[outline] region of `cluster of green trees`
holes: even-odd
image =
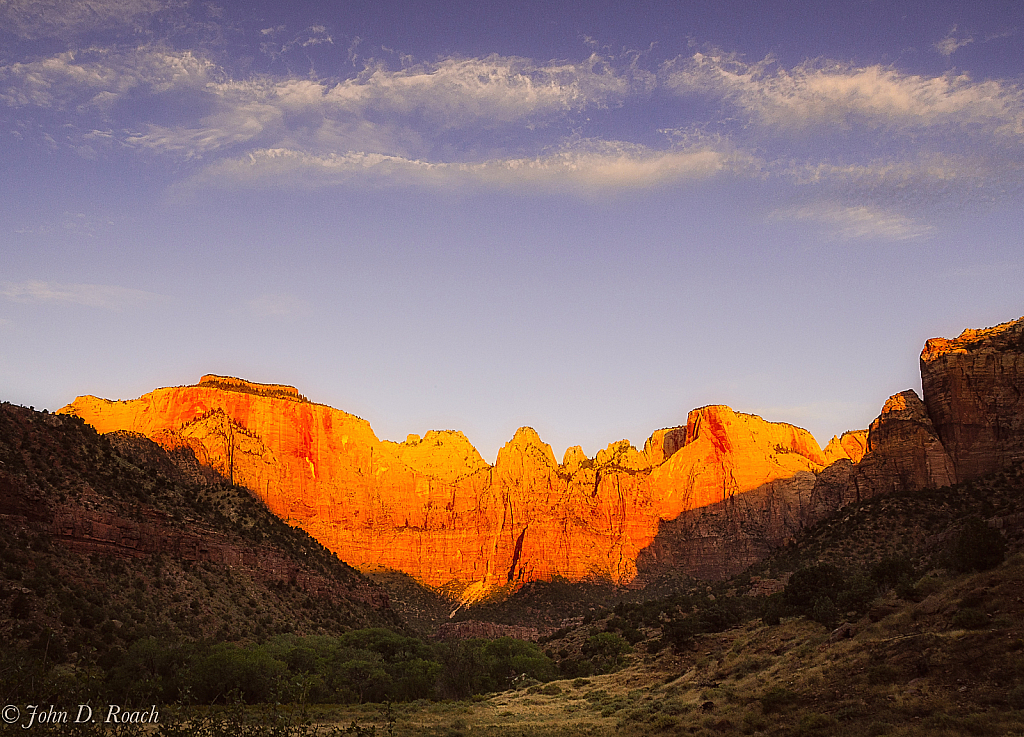
[[[201,644],[163,641],[153,638],[140,639],[125,651],[110,653],[104,663],[104,687],[110,697],[129,703],[163,703],[184,702],[214,704],[240,699],[247,703],[289,702],[314,703],[352,703],[457,698],[509,688],[518,677],[531,682],[551,680],[559,674],[553,662],[533,643],[512,639],[429,642],[381,628],[353,630],[339,636],[278,636],[262,644],[242,645],[231,643]]]
[[[878,561],[865,573],[844,571],[829,562],[801,568],[793,573],[783,591],[767,600],[763,621],[768,624],[778,624],[782,616],[804,616],[831,628],[845,616],[863,614],[880,593],[891,590],[904,599],[916,599],[915,582],[920,573],[908,558],[889,556]],[[1004,561],[1007,546],[1002,534],[977,517],[965,520],[951,544],[931,562],[961,572],[989,570]]]

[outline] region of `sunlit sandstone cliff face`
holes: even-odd
[[[845,432],[841,438],[833,438],[821,455],[824,467],[816,474],[792,465],[788,471],[750,487],[754,479],[747,478],[746,492],[703,504],[684,505],[679,514],[663,520],[653,543],[641,553],[638,563],[640,583],[655,580],[666,571],[681,571],[697,578],[722,580],[740,572],[792,538],[804,528],[818,522],[845,505],[885,493],[952,484],[952,466],[916,393],[911,390],[890,397],[868,431]],[[745,465],[739,473],[748,470],[747,461],[764,444],[755,444],[736,457]],[[673,458],[683,461],[694,446],[687,444]]]
[[[521,428],[501,450],[493,466],[486,463],[460,432],[436,431],[398,443],[378,440],[366,421],[335,409],[306,401],[293,388],[208,376],[196,386],[159,389],[131,402],[82,397],[61,411],[77,414],[102,432],[137,431],[169,448],[189,446],[200,460],[257,494],[278,515],[302,527],[353,566],[401,570],[432,586],[447,586],[458,597],[471,601],[497,588],[558,575],[574,581],[597,577],[624,584],[635,578],[637,555],[654,540],[660,520],[672,519],[684,511],[723,501],[774,481],[821,470],[826,458],[812,435],[798,428],[713,405],[690,412],[686,426],[655,432],[640,452],[625,441],[613,443],[591,460],[578,448],[570,448],[559,465],[550,447],[530,428]]]

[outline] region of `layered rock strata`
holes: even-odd
[[[434,431],[397,443],[379,440],[364,419],[305,400],[293,388],[208,376],[197,386],[159,389],[136,400],[116,402],[83,396],[61,411],[80,416],[102,432],[128,431],[144,434],[170,450],[186,450],[225,477],[252,490],[275,514],[304,529],[356,568],[401,570],[468,603],[497,590],[558,576],[575,581],[597,579],[622,584],[635,578],[638,553],[654,541],[660,521],[676,518],[685,511],[721,502],[769,484],[822,470],[826,459],[814,438],[802,429],[713,405],[690,412],[686,425],[654,433],[640,452],[626,441],[615,442],[589,460],[578,447],[568,449],[561,464],[532,428],[521,428],[500,451],[493,466],[486,463],[460,432]]]
[[[814,478],[798,473],[718,503],[692,509],[661,523],[657,537],[640,555],[641,580],[652,580],[668,569],[703,578],[722,579],[735,574],[793,537],[800,529],[821,520],[846,505],[881,494],[945,486],[1024,461],[1024,318],[992,328],[966,331],[955,340],[931,339],[920,354],[924,402],[912,389],[890,396],[868,430],[846,432],[830,441],[823,452],[825,466]]]
[[[938,338],[928,340],[920,356],[922,384],[927,411],[944,446],[948,452],[959,480],[971,479],[1024,460],[1024,318],[981,330],[966,330],[953,340]]]

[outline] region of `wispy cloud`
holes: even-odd
[[[418,158],[425,156],[437,159],[437,149],[444,146],[449,160],[463,158],[468,151],[450,150],[452,132],[474,139],[468,146],[475,158],[529,141],[553,142],[543,132],[553,124],[563,134],[570,115],[621,105],[631,95],[650,90],[655,75],[630,67],[622,69],[595,54],[580,62],[538,63],[519,57],[449,58],[427,63],[409,63],[395,71],[373,61],[356,76],[338,81],[294,77],[233,79],[200,53],[142,46],[126,53],[94,48],[0,67],[0,101],[12,108],[31,108],[67,114],[86,126],[80,137],[104,130],[119,130],[115,138],[125,146],[197,160],[245,146],[255,150],[285,148],[321,155],[356,152]],[[160,119],[166,109],[173,109],[172,121]],[[84,155],[96,155],[95,147],[80,147]],[[197,113],[182,120],[181,110],[193,110]]]
[[[307,28],[300,35],[290,34],[286,41],[280,38],[285,31],[285,26],[270,27],[260,30],[261,42],[259,46],[261,52],[275,60],[284,56],[296,48],[302,49],[325,44],[334,45],[334,39],[328,29],[322,25],[314,25]]]
[[[699,53],[665,62],[655,73],[642,69],[637,57],[621,58],[593,53],[579,61],[538,61],[512,56],[450,57],[421,63],[404,58],[397,69],[373,60],[347,78],[251,75],[237,79],[201,52],[144,45],[128,50],[93,48],[0,67],[0,101],[19,116],[27,109],[50,115],[54,125],[34,127],[51,150],[65,145],[88,159],[122,148],[184,162],[181,190],[200,185],[315,187],[350,183],[568,187],[585,192],[656,186],[727,173],[794,183],[848,209],[828,216],[847,233],[861,232],[866,211],[913,205],[923,199],[968,201],[1018,190],[1024,182],[1024,90],[1005,80],[974,81],[968,74],[913,75],[888,66],[855,66],[821,59],[787,68],[770,58],[754,63],[724,52]],[[599,133],[589,123],[625,106],[642,119],[653,97],[703,96],[722,112],[716,120],[686,119],[688,106],[680,106],[678,132],[664,129],[661,146],[651,130],[642,144]],[[283,28],[267,28],[261,34],[268,44],[325,46],[336,43],[328,28],[313,25],[282,43]],[[889,233],[920,233],[913,226],[889,223]]]
[[[486,184],[501,187],[562,188],[567,186],[580,190],[599,191],[608,189],[643,188],[676,181],[701,179],[727,172],[737,172],[758,167],[757,160],[742,152],[704,147],[685,150],[658,151],[619,142],[584,142],[556,152],[529,158],[492,159],[474,163],[441,163],[381,154],[357,153],[319,155],[293,149],[264,149],[236,159],[223,160],[207,168],[193,180],[192,185],[296,186],[315,187],[370,180],[380,185],[413,184],[445,186]]]
[[[900,213],[862,205],[852,206],[830,203],[820,203],[801,207],[777,210],[771,213],[771,218],[779,220],[809,221],[819,224],[830,238],[845,239],[875,238],[896,241],[913,239],[927,235],[933,231],[932,226]]]
[[[164,93],[172,90],[191,89],[200,95],[217,70],[214,64],[200,55],[189,51],[178,52],[143,46],[127,52],[98,48],[65,52],[39,60],[0,67],[0,101],[11,107],[31,107],[72,111],[77,114],[105,111],[131,91],[142,88],[150,95]]]
[[[121,309],[164,299],[161,295],[140,290],[117,286],[90,284],[64,284],[32,280],[21,282],[5,282],[0,285],[0,294],[10,300],[25,303],[66,303],[105,309]]]
[[[750,64],[733,55],[722,53],[698,53],[688,58],[678,59],[663,65],[665,85],[680,94],[704,93],[717,95],[745,111],[758,124],[781,128],[806,129],[821,125],[838,126],[860,125],[893,129],[944,126],[980,126],[992,134],[1024,135],[1024,94],[1018,86],[996,80],[974,81],[969,75],[950,73],[932,77],[910,74],[882,65],[860,67],[831,61],[808,62],[790,69],[781,68],[772,58]]]
[[[955,24],[945,37],[941,40],[932,45],[940,54],[948,58],[959,49],[975,41],[972,36],[957,36],[957,27]]]

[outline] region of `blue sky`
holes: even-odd
[[[578,443],[590,454],[623,436],[640,446],[653,429],[684,423],[689,409],[714,402],[806,427],[824,444],[832,434],[868,426],[888,395],[919,384],[917,356],[925,340],[1023,316],[1024,6],[1014,2],[768,2],[529,3],[197,2],[190,0],[8,0],[0,15],[0,397],[54,410],[81,394],[130,399],[156,387],[193,383],[209,372],[295,385],[310,398],[365,417],[383,439],[445,428],[462,429],[489,461],[519,425],[532,424],[557,452]]]

